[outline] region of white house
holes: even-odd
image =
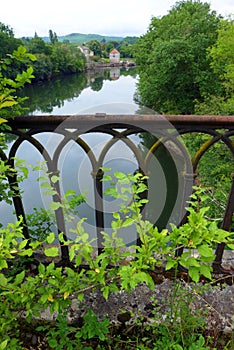
[[[110,62],[111,63],[120,63],[120,52],[118,50],[114,49],[110,52],[109,56]]]
[[[94,55],[94,52],[87,47],[83,45],[84,46],[78,46],[78,47],[85,56],[87,60],[89,57]]]

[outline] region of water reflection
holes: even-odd
[[[29,96],[28,105],[29,110],[28,114],[34,115],[38,114],[93,114],[99,112],[114,114],[153,114],[153,111],[137,104],[134,99],[137,80],[137,70],[132,68],[128,70],[113,67],[112,69],[102,69],[85,73],[58,78],[52,81],[39,85],[27,87],[23,92],[25,96]],[[69,189],[75,190],[77,194],[89,189],[86,202],[79,207],[79,216],[88,218],[83,226],[92,237],[96,236],[93,187],[93,169],[84,151],[74,142],[70,142],[62,151],[59,158],[59,165],[62,187],[62,193]],[[160,153],[157,158],[153,159],[153,164],[149,171],[153,174],[150,185],[153,189],[152,206],[148,209],[149,217],[152,213],[153,221],[159,223],[161,227],[165,227],[171,212],[167,213],[164,209],[165,202],[175,202],[175,197],[178,186],[178,180],[174,161],[169,153],[165,155]],[[103,165],[111,168],[112,172],[116,170],[128,173],[134,173],[139,167],[135,155],[120,139],[108,152],[103,160]],[[41,174],[29,170],[29,177],[21,186],[24,193],[23,198],[26,213],[31,213],[34,207],[41,207],[48,208],[51,198],[43,196],[37,179]],[[25,160],[28,165],[36,166],[42,158],[38,151],[25,140],[17,151],[17,157]],[[111,137],[101,133],[91,133],[80,136],[87,143],[97,158],[106,143]],[[128,137],[142,152],[144,157],[155,141],[154,135],[150,136],[143,132]],[[34,136],[48,151],[52,155],[56,146],[61,140],[61,135],[46,132]],[[111,202],[107,200],[104,205],[106,230],[111,230],[110,222],[112,217]],[[122,232],[128,244],[136,239],[135,232]],[[2,210],[4,220],[9,221],[9,212],[13,209],[5,206]],[[9,139],[9,147],[14,138]],[[170,188],[170,196],[166,189]]]
[[[137,76],[137,68],[128,69],[116,67],[108,69],[104,69],[92,70],[85,73],[59,77],[43,84],[31,85],[23,89],[21,95],[30,97],[25,104],[28,109],[27,115],[46,114],[76,114],[81,113],[86,109],[102,105],[119,104],[124,103],[133,105],[133,113],[140,107],[134,100],[134,94],[136,90]],[[115,109],[116,105],[110,113],[119,113]]]

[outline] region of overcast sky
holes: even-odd
[[[29,36],[34,36],[35,31],[40,36],[48,36],[48,32],[51,28],[58,36],[73,33],[94,33],[106,35],[124,36],[133,35],[140,35],[146,32],[151,20],[152,16],[160,17],[166,14],[176,2],[176,0],[120,0],[116,1],[106,0],[67,0],[63,1],[57,0],[41,0],[37,1],[27,0],[12,0],[8,1],[1,1],[0,12],[0,22],[1,22],[13,28],[16,37]],[[208,0],[207,2],[211,4],[211,9],[224,16],[230,14],[234,14],[234,0]]]

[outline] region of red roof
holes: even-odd
[[[120,52],[118,50],[114,49],[109,53],[114,54],[118,54]]]

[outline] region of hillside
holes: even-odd
[[[68,41],[71,43],[73,43],[82,44],[91,40],[96,40],[100,41],[105,40],[106,42],[113,41],[121,41],[125,38],[121,37],[113,36],[107,36],[96,34],[88,34],[76,33],[72,33],[64,36],[58,36],[58,40],[61,42]],[[44,42],[45,41],[49,41],[49,37],[43,37]]]

